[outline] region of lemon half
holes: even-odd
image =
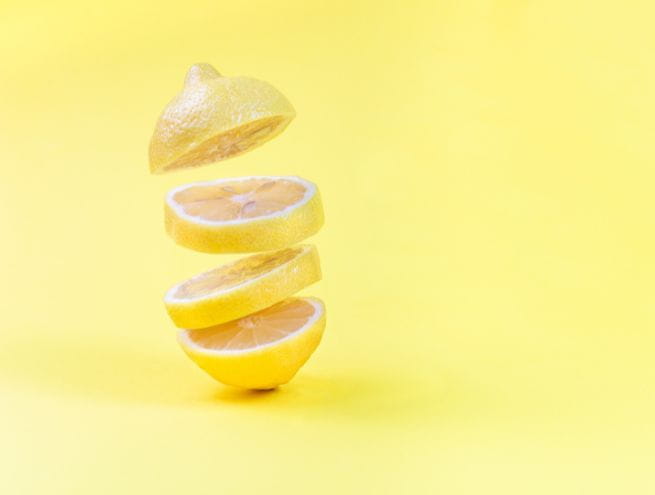
[[[281,133],[295,116],[295,110],[287,99],[269,83],[248,77],[223,77],[210,64],[195,64],[188,70],[183,89],[166,107],[156,123],[149,150],[151,173],[159,173],[216,162],[241,154],[260,145]]]
[[[193,330],[181,330],[178,335],[178,341],[185,352],[197,365],[217,380],[225,384],[252,389],[271,389],[288,382],[308,359],[319,344],[325,327],[325,310],[322,302],[315,298],[290,298],[264,310],[240,319],[208,328]]]

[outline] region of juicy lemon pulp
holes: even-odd
[[[297,247],[282,250],[275,253],[267,253],[246,257],[197,276],[179,285],[173,295],[174,299],[194,299],[233,288],[245,282],[256,278],[288,262],[301,253],[302,249]]]
[[[288,123],[283,117],[272,117],[258,120],[218,134],[208,139],[162,169],[164,172],[179,169],[199,166],[224,160],[246,152],[280,133],[283,129],[278,129],[283,123],[285,128]]]
[[[187,335],[190,341],[203,348],[220,351],[230,351],[251,349],[266,345],[285,338],[297,331],[310,320],[316,311],[313,305],[304,299],[290,298],[261,311],[240,319],[205,329],[191,330],[187,331]]]
[[[321,199],[316,185],[302,178],[293,176],[276,176],[256,177],[252,176],[193,183],[175,188],[168,193],[165,200],[165,221],[167,233],[180,245],[197,251],[211,253],[234,253],[264,251],[284,248],[297,243],[316,233],[322,227],[324,217]]]
[[[271,180],[264,178],[255,178],[214,185],[193,185],[172,195],[172,201],[179,205],[185,213],[191,216],[212,221],[223,221],[239,219],[253,218],[278,212],[295,203],[299,202],[305,195],[307,190],[302,184],[285,179]]]

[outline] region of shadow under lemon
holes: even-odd
[[[303,368],[290,383],[269,391],[251,391],[225,386],[216,382],[180,356],[178,348],[139,347],[135,342],[121,344],[115,340],[97,337],[92,340],[70,337],[54,339],[48,336],[32,335],[5,339],[0,344],[0,382],[11,387],[28,387],[40,393],[116,403],[233,410],[249,411],[253,414],[296,414],[317,419],[341,416],[354,420],[385,421],[429,414],[449,416],[458,408],[459,399],[452,383],[445,380],[421,383],[410,377],[391,376],[380,369],[343,370],[336,374],[319,373]]]
[[[432,396],[430,400],[421,401],[420,388],[414,383],[380,375],[378,370],[343,371],[338,374],[329,375],[301,370],[290,383],[271,390],[263,391],[255,391],[219,386],[207,391],[204,395],[203,403],[212,403],[216,406],[242,409],[255,409],[264,411],[268,414],[275,413],[286,414],[288,410],[295,408],[305,416],[324,417],[344,416],[356,420],[370,421],[378,419],[384,421],[407,416],[421,412],[421,403],[427,406],[434,397],[435,390],[429,391],[423,387],[423,392]]]
[[[187,373],[183,362],[176,362],[172,355],[168,356],[165,349],[142,346],[133,341],[122,344],[116,340],[96,335],[92,339],[88,337],[67,335],[63,338],[32,334],[13,338],[0,344],[0,381],[19,386],[35,388],[41,392],[61,396],[80,396],[87,400],[92,400],[131,403],[171,404],[187,402],[194,394],[193,381],[184,380]]]

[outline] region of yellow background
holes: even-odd
[[[485,1],[335,2],[277,1],[221,2],[5,2],[0,3],[0,317],[0,490],[3,494],[238,493],[651,494],[655,492],[654,303],[655,58],[652,2],[489,0]],[[169,285],[230,258],[190,252],[173,244],[162,229],[162,198],[170,187],[195,180],[254,174],[300,174],[320,184],[328,221],[314,241],[322,257],[324,281],[304,291],[327,301],[328,325],[322,345],[291,384],[272,394],[243,394],[216,384],[192,364],[178,348],[160,298]],[[293,101],[299,116],[278,139],[244,156],[197,170],[153,177],[147,173],[147,146],[157,115],[180,87],[189,64],[208,61],[225,74],[254,76],[270,81]]]

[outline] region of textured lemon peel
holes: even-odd
[[[227,159],[244,153],[270,140],[282,132],[295,116],[295,110],[289,101],[276,89],[266,82],[246,77],[223,77],[210,64],[196,64],[187,71],[183,88],[166,107],[157,121],[150,144],[150,169],[152,173],[160,173],[183,168],[195,167]]]

